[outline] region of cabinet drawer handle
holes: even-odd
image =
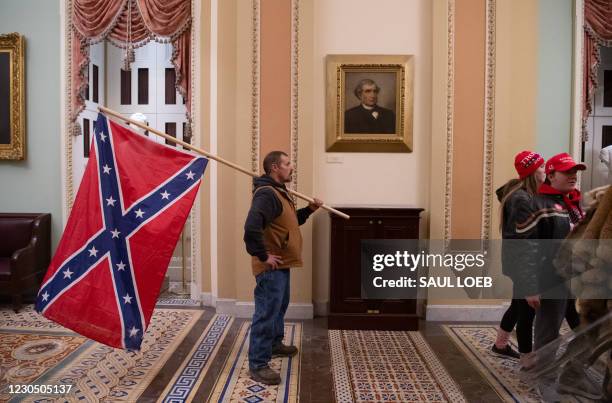
[[[382,224],[382,221],[380,220],[378,220],[378,224]]]
[[[371,220],[370,219],[369,224],[373,224],[373,221]]]
[[[380,311],[377,309],[368,309],[367,312],[369,314],[380,314]]]

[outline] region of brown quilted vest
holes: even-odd
[[[266,188],[270,188],[275,192],[278,199],[282,205],[282,213],[263,230],[263,240],[266,250],[270,254],[281,256],[283,262],[278,268],[302,267],[301,255],[302,251],[302,238],[298,223],[295,205],[289,200],[289,196],[284,192],[272,186],[263,186],[256,189],[254,194],[261,189]],[[261,262],[256,256],[252,256],[252,271],[255,276],[270,268],[265,262]]]

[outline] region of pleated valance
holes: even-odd
[[[588,139],[586,128],[586,121],[593,109],[594,95],[598,85],[598,70],[601,59],[600,56],[600,47],[605,46],[612,46],[612,0],[585,0],[584,47],[583,89],[583,142]]]
[[[191,0],[72,0],[72,41],[71,58],[72,68],[71,80],[72,96],[71,113],[72,121],[76,122],[77,117],[84,108],[86,95],[90,45],[105,40],[118,47],[125,48],[128,55],[130,50],[144,45],[152,40],[164,43],[171,43],[173,47],[171,60],[176,72],[176,89],[185,98],[188,118],[191,114],[190,80],[191,42]]]

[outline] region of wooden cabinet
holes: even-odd
[[[368,239],[418,239],[420,214],[424,210],[419,208],[336,208],[350,215],[351,219],[347,220],[331,214],[330,283],[330,305],[328,323],[330,329],[369,329],[392,330],[418,330],[417,299],[395,300],[374,300],[361,298],[361,276],[360,272],[361,240]]]

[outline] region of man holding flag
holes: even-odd
[[[113,347],[139,351],[156,302],[163,279],[177,241],[195,199],[208,160],[163,144],[156,143],[99,114],[94,127],[95,138],[92,143],[89,160],[62,238],[44,279],[36,301],[36,310],[48,318],[87,337]]]
[[[306,222],[309,216],[324,203],[317,199],[307,207],[297,210],[285,186],[292,179],[293,167],[288,155],[281,151],[273,151],[266,156],[263,162],[265,174],[255,179],[252,203],[245,224],[245,232],[244,239],[247,251],[252,257],[252,271],[256,279],[256,286],[254,292],[255,310],[251,326],[249,350],[249,364],[251,379],[266,384],[279,384],[281,380],[280,375],[269,367],[268,363],[273,356],[294,356],[297,352],[297,347],[283,345],[284,329],[284,317],[289,303],[290,291],[290,267],[301,267],[302,239],[299,226]]]

